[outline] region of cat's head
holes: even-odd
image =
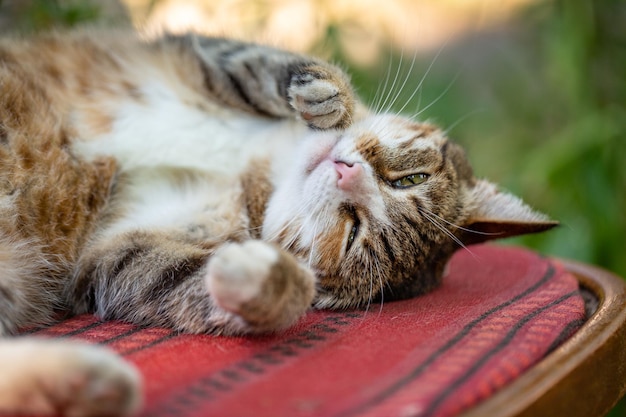
[[[265,238],[275,241],[307,263],[315,272],[319,280],[319,293],[316,302],[319,307],[349,307],[363,305],[377,299],[400,299],[426,292],[440,283],[446,263],[454,252],[465,245],[492,239],[545,230],[556,225],[543,215],[532,210],[516,197],[500,191],[491,183],[475,178],[463,150],[445,136],[444,132],[429,124],[412,122],[402,117],[387,115],[365,117],[345,131],[320,132],[306,139],[300,150],[289,175],[279,184],[267,207],[263,234]]]

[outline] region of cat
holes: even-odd
[[[472,243],[549,229],[557,224],[490,182],[476,178],[462,148],[435,125],[369,110],[356,98],[347,75],[336,66],[316,58],[236,40],[195,35],[166,35],[149,41],[125,32],[81,30],[0,41],[0,335],[9,336],[28,326],[48,324],[62,312],[93,313],[105,320],[122,320],[140,325],[168,327],[183,332],[231,335],[275,332],[293,325],[310,308],[366,308],[372,303],[413,297],[436,288],[444,276],[446,263],[456,250]],[[141,384],[137,371],[110,352],[95,346],[23,337],[0,339],[0,411],[75,416],[128,415],[140,408]]]

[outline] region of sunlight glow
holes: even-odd
[[[206,34],[235,36],[244,39],[261,41],[299,51],[308,51],[320,45],[330,29],[334,30],[344,52],[354,63],[369,64],[380,58],[380,54],[389,44],[401,49],[414,51],[438,48],[443,43],[470,32],[476,31],[500,24],[522,7],[537,0],[387,0],[383,2],[377,0],[197,0],[122,0],[128,8],[135,25],[150,33],[157,33],[164,30],[179,32],[191,29]]]

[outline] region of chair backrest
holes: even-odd
[[[583,417],[604,416],[626,392],[626,282],[618,276],[597,268],[571,261],[562,261],[566,269],[576,276],[582,289],[587,290],[597,298],[597,305],[592,306],[593,314],[577,332],[557,349],[510,385],[483,403],[463,414],[463,417],[481,417],[485,416],[514,417],[556,416]]]

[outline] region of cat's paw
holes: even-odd
[[[351,123],[355,104],[352,90],[346,75],[336,67],[312,65],[292,75],[288,91],[290,104],[310,127],[318,129],[345,128]]]
[[[223,246],[218,252],[214,254],[209,262],[206,282],[209,292],[218,306],[242,318],[248,325],[247,332],[264,332],[276,330],[290,326],[301,317],[310,305],[314,295],[314,276],[307,270],[303,270],[294,258],[270,244],[255,239],[241,243],[230,243]]]
[[[279,256],[277,250],[271,246],[261,241],[247,241],[242,244],[230,243],[223,246],[210,260],[208,270],[207,283],[209,291],[219,306],[228,311],[239,314],[246,303],[250,303],[261,296],[265,282],[269,280],[272,266],[277,262]]]
[[[62,341],[31,339],[16,339],[2,342],[1,351],[12,348],[15,352],[10,363],[3,366],[3,377],[0,382],[0,411],[5,411],[39,415],[48,415],[72,417],[91,417],[128,416],[138,411],[141,401],[141,386],[139,374],[133,367],[111,352],[99,347]]]

